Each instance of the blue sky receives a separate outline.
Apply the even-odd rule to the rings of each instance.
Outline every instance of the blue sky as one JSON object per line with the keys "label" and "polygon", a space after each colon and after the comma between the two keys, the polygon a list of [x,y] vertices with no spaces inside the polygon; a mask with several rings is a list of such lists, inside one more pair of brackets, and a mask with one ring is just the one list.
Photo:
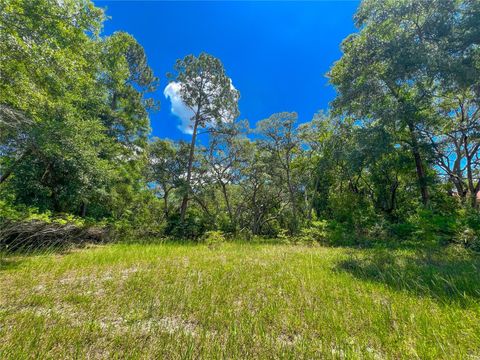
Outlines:
{"label": "blue sky", "polygon": [[309,121],[316,111],[327,108],[335,93],[328,83],[325,74],[334,62],[341,56],[340,43],[346,36],[355,31],[353,15],[360,1],[311,1],[303,2],[287,1],[277,2],[269,1],[249,2],[243,1],[213,2],[157,1],[110,1],[95,1],[97,6],[106,7],[110,19],[105,22],[104,33],[109,34],[120,29],[132,34],[145,49],[150,65],[160,80],[160,85],[154,96],[161,101],[161,110],[151,115],[151,125],[154,136],[175,139],[188,139],[189,135],[183,133],[178,128],[180,121],[171,111],[170,101],[162,93],[167,84],[166,73],[172,71],[175,60],[189,54],[198,54],[203,51],[220,58],[234,85],[241,92],[240,109],[240,119],[248,119],[253,127],[254,123],[276,112],[285,111],[298,111],[300,122]]}

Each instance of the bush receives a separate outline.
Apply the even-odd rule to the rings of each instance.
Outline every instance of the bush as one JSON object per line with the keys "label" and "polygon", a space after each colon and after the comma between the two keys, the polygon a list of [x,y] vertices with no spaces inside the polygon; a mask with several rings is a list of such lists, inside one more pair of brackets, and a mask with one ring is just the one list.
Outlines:
{"label": "bush", "polygon": [[339,222],[333,220],[328,222],[327,230],[328,234],[327,242],[329,245],[342,246],[348,246],[357,245],[359,242],[359,235],[355,231],[351,224],[347,223]]}
{"label": "bush", "polygon": [[236,235],[235,233],[235,238],[238,240],[243,241],[247,241],[251,242],[254,237],[253,232],[248,228],[242,228]]}
{"label": "bush", "polygon": [[454,240],[457,243],[461,244],[465,247],[471,249],[471,250],[480,252],[480,233],[471,228],[462,228],[457,234]]}
{"label": "bush", "polygon": [[325,220],[316,220],[312,222],[310,227],[304,228],[301,231],[298,237],[298,242],[308,245],[322,244],[326,244],[328,241],[328,222]]}
{"label": "bush", "polygon": [[381,241],[388,241],[390,236],[389,225],[387,221],[382,217],[380,217],[367,228],[364,236],[366,241],[370,241],[375,243]]}
{"label": "bush", "polygon": [[172,214],[167,220],[167,224],[165,228],[165,235],[170,236],[174,238],[181,239],[185,239],[196,240],[202,237],[202,236],[206,231],[212,229],[210,228],[212,222],[207,219],[200,210],[193,208],[188,210],[183,223],[180,218],[180,214],[176,213]]}
{"label": "bush", "polygon": [[289,235],[289,231],[286,229],[279,229],[276,235],[276,237],[279,241],[282,245],[283,244],[287,245],[292,243],[292,241],[295,242],[295,239],[293,238]]}
{"label": "bush", "polygon": [[472,209],[470,208],[464,208],[459,212],[459,216],[458,217],[460,220],[462,225],[470,228],[476,231],[480,231],[480,212]]}
{"label": "bush", "polygon": [[457,221],[457,226],[456,233],[454,237],[453,242],[460,244],[474,251],[480,251],[480,213],[470,208],[464,208],[458,212]]}
{"label": "bush", "polygon": [[452,240],[455,234],[457,226],[457,218],[454,214],[448,215],[440,214],[431,210],[425,209],[419,209],[414,215],[409,218],[409,223],[416,229],[412,235],[413,239],[422,242],[446,243]]}
{"label": "bush", "polygon": [[416,226],[411,223],[392,223],[394,224],[390,224],[390,232],[392,236],[399,240],[407,240],[411,238],[417,229]]}
{"label": "bush", "polygon": [[213,248],[217,248],[226,241],[226,239],[222,231],[215,230],[213,231],[207,231],[201,238],[201,242],[206,245],[210,248],[213,249]]}

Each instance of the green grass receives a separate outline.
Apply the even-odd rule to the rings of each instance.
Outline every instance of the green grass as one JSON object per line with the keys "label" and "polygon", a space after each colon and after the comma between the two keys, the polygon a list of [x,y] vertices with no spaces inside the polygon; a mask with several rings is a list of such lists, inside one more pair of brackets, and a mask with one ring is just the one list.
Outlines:
{"label": "green grass", "polygon": [[58,358],[240,358],[453,359],[480,359],[480,258],[454,249],[416,251],[333,248],[229,243],[213,249],[200,245],[164,245],[119,244],[82,249],[63,254],[56,253],[31,256],[2,256],[0,265],[0,359]]}

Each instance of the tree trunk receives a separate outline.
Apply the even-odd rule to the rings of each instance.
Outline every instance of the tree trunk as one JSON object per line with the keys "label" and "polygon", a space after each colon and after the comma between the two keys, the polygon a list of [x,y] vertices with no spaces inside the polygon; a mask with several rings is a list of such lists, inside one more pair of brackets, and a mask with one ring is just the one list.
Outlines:
{"label": "tree trunk", "polygon": [[470,191],[471,204],[474,209],[478,209],[479,207],[478,194],[480,190],[480,179],[476,185],[473,184],[473,174],[471,184]]}
{"label": "tree trunk", "polygon": [[10,167],[12,168],[7,169],[7,171],[0,175],[0,184],[7,180],[11,175],[13,171],[13,167]]}
{"label": "tree trunk", "polygon": [[199,117],[197,113],[195,120],[190,149],[188,165],[187,176],[187,188],[186,192],[183,197],[181,206],[180,215],[181,222],[183,223],[184,221],[187,209],[190,191],[191,187],[190,185],[191,179],[191,175],[193,163],[195,145],[196,141],[197,131],[199,121]]}
{"label": "tree trunk", "polygon": [[467,165],[466,163],[467,177],[468,187],[471,199],[471,204],[474,209],[478,207],[477,200],[477,195],[479,191],[480,185],[480,179],[476,185],[474,183],[474,177],[472,167],[472,159],[475,153],[478,149],[478,145],[472,149],[472,153],[469,152],[467,136],[464,136],[463,143],[464,141],[464,146]]}
{"label": "tree trunk", "polygon": [[293,191],[293,187],[290,180],[289,175],[287,180],[289,191],[289,196],[291,204],[291,217],[292,215],[291,223],[290,234],[293,235],[297,229],[298,225],[297,216],[298,216],[295,198]]}
{"label": "tree trunk", "polygon": [[[429,194],[427,180],[423,162],[421,156],[417,137],[416,136],[415,127],[411,120],[407,116],[406,121],[410,134],[410,138],[412,150],[414,157],[416,168],[417,176],[419,184],[423,206],[427,206],[429,202]],[[407,102],[405,100],[399,93],[399,92],[395,85],[388,81],[384,81],[392,93],[399,103],[405,106]]]}
{"label": "tree trunk", "polygon": [[252,227],[252,232],[255,236],[259,234],[260,226],[261,215],[261,211],[258,211],[257,200],[257,196],[258,188],[255,184],[253,191],[252,202],[252,206],[254,210],[253,222]]}
{"label": "tree trunk", "polygon": [[223,181],[220,180],[220,182],[222,190],[223,195],[226,203],[227,209],[229,216],[230,222],[233,223],[233,216],[230,203],[228,196],[226,185]]}
{"label": "tree trunk", "polygon": [[308,221],[310,222],[312,219],[312,213],[314,209],[314,202],[316,198],[317,190],[320,179],[318,173],[315,173],[315,181],[313,191],[311,196],[310,203],[308,209]]}
{"label": "tree trunk", "polygon": [[395,209],[396,201],[396,195],[399,184],[398,181],[396,181],[392,183],[390,187],[390,199],[386,212],[389,215],[391,215]]}
{"label": "tree trunk", "polygon": [[[294,234],[297,230],[298,226],[297,213],[297,209],[294,191],[293,186],[291,179],[290,168],[290,163],[288,162],[286,168],[287,178],[287,183],[290,201],[291,203],[291,215],[292,217],[289,228],[290,235],[294,235]],[[288,157],[287,160],[288,161]]]}
{"label": "tree trunk", "polygon": [[165,187],[164,190],[164,199],[163,197],[164,203],[164,215],[167,220],[169,216],[168,204],[168,200],[169,190],[168,191]]}
{"label": "tree trunk", "polygon": [[471,196],[471,202],[472,208],[477,209],[478,207],[477,193],[472,193]]}
{"label": "tree trunk", "polygon": [[87,207],[87,205],[83,200],[80,206],[80,215],[83,219],[86,215]]}
{"label": "tree trunk", "polygon": [[408,122],[408,126],[410,133],[412,152],[414,157],[416,168],[417,176],[421,194],[422,202],[424,206],[427,206],[429,202],[429,193],[428,188],[427,179],[424,166],[420,152],[418,141],[416,137],[414,126],[411,122]]}

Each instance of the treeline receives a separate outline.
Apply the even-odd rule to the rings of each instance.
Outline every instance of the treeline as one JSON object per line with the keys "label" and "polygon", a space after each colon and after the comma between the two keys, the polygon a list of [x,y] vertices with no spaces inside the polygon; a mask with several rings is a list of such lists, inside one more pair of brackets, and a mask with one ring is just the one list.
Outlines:
{"label": "treeline", "polygon": [[376,0],[363,0],[355,17],[359,31],[342,42],[343,57],[333,65],[328,75],[338,94],[329,112],[318,112],[310,122],[299,124],[295,112],[281,112],[256,122],[254,129],[239,119],[238,94],[220,61],[207,53],[178,60],[168,78],[176,85],[184,104],[191,114],[191,142],[149,138],[149,112],[159,105],[147,96],[158,84],[142,48],[131,35],[120,32],[107,37],[99,34],[105,14],[88,1],[14,0],[1,4],[0,190],[0,218],[3,223],[33,221],[63,221],[102,225],[126,236],[167,236],[198,239],[211,230],[247,239],[257,235],[308,241],[343,243],[397,239],[458,241],[480,249],[479,189],[480,178],[480,2],[473,0],[412,1],[388,2]]}
{"label": "treeline", "polygon": [[131,35],[119,32],[107,37],[99,36],[105,16],[104,12],[88,1],[80,0],[9,0],[1,1],[0,20],[0,72],[0,202],[3,218],[21,219],[25,217],[38,218],[42,221],[50,218],[76,216],[93,220],[110,219],[130,219],[147,195],[143,173],[150,130],[148,112],[157,105],[145,96],[156,89],[157,79],[148,65],[144,50]]}

